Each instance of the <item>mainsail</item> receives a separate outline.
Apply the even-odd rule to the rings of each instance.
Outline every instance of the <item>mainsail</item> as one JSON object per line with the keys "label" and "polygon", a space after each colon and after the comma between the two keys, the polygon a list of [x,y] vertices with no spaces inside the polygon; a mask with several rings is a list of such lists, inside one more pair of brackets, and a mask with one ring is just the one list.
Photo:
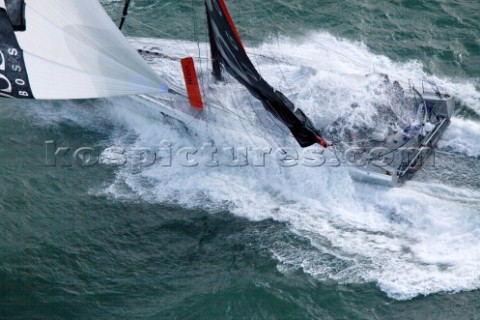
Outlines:
{"label": "mainsail", "polygon": [[13,98],[58,99],[76,99],[165,92],[169,88],[146,63],[125,38],[105,12],[97,0],[0,0],[0,96]]}
{"label": "mainsail", "polygon": [[260,75],[248,57],[241,40],[223,0],[206,0],[207,16],[213,65],[213,72],[215,77],[221,81],[221,64],[235,78],[248,89],[251,94],[261,101],[265,108],[286,126],[287,126],[297,141],[303,148],[319,142],[322,146],[327,147],[326,141],[322,139],[320,133],[314,126],[310,119],[284,95],[270,86]]}

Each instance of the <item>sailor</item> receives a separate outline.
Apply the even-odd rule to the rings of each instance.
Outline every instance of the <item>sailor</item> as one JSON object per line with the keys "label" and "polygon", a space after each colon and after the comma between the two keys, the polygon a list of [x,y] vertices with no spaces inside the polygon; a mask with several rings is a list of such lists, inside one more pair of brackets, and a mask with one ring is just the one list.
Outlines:
{"label": "sailor", "polygon": [[403,97],[404,95],[404,90],[400,84],[397,80],[395,80],[392,85],[392,89],[394,94],[399,97]]}

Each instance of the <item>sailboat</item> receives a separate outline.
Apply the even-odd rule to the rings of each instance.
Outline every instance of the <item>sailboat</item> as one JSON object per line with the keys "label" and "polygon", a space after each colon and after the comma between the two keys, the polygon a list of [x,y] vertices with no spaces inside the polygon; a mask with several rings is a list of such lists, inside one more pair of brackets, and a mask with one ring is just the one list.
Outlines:
{"label": "sailboat", "polygon": [[[86,99],[130,95],[135,95],[156,105],[161,113],[185,123],[204,118],[207,109],[214,106],[203,101],[194,63],[191,57],[184,58],[179,65],[184,72],[185,88],[178,88],[162,79],[145,61],[122,34],[120,30],[126,18],[130,1],[126,1],[119,29],[111,20],[97,0],[37,0],[33,1],[17,0],[0,0],[0,96],[5,98],[28,99]],[[218,82],[224,81],[223,72],[227,72],[249,91],[251,95],[260,101],[264,109],[279,124],[285,127],[302,149],[317,144],[327,149],[328,144],[308,116],[281,92],[275,89],[265,81],[250,60],[224,0],[205,0],[213,75]],[[414,106],[423,115],[414,139],[404,133],[394,132],[394,138],[377,139],[378,143],[395,152],[406,146],[413,151],[396,163],[381,163],[386,154],[369,155],[361,169],[365,177],[375,177],[394,185],[421,167],[417,159],[432,148],[448,124],[454,108],[453,97],[437,92],[431,94],[421,93],[415,90],[415,96],[419,96],[421,102]]]}
{"label": "sailboat", "polygon": [[[1,81],[0,94],[4,97],[30,99],[78,99],[108,97],[122,95],[172,93],[168,86],[141,58],[110,19],[96,0],[48,0],[26,1],[5,0],[5,6],[0,10],[1,32]],[[215,77],[221,79],[219,64],[222,63],[234,77],[246,86],[252,94],[262,101],[266,109],[287,126],[302,147],[318,143],[327,146],[319,132],[300,109],[295,109],[294,104],[280,92],[275,90],[263,80],[247,56],[223,1],[207,1],[212,49],[214,63]],[[192,59],[188,58],[182,61],[191,105],[196,108],[203,108]],[[121,23],[125,21],[125,13]]]}

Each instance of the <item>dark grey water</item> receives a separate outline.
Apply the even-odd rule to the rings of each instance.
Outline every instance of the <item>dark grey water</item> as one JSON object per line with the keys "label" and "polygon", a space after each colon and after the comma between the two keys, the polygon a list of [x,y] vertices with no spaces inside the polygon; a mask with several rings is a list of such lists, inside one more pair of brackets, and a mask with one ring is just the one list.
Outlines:
{"label": "dark grey water", "polygon": [[[428,168],[401,189],[388,190],[377,187],[353,184],[343,172],[269,169],[265,172],[174,168],[168,171],[154,167],[139,173],[106,164],[86,167],[68,157],[55,166],[45,166],[45,140],[74,149],[89,146],[99,154],[114,144],[129,148],[156,145],[164,138],[184,145],[194,139],[176,123],[151,121],[124,109],[134,102],[127,99],[76,102],[32,103],[2,102],[0,126],[0,319],[138,319],[480,319],[480,196],[479,189],[480,125],[477,118],[480,110],[480,2],[473,0],[363,2],[353,1],[251,1],[226,2],[246,42],[263,52],[272,42],[281,57],[309,54],[320,64],[303,62],[321,76],[314,80],[329,91],[327,106],[341,104],[343,91],[338,87],[354,88],[358,62],[404,76],[420,75],[433,79],[461,97],[458,114],[441,145],[443,151],[455,151],[455,156],[439,156],[438,166]],[[126,30],[127,35],[182,40],[188,49],[196,38],[205,40],[202,0],[180,2],[135,0]],[[120,16],[121,1],[102,1],[113,18]],[[279,70],[277,65],[261,64],[262,70]],[[337,87],[321,83],[327,76]],[[355,99],[369,99],[358,93]],[[157,30],[140,25],[139,20]]]}

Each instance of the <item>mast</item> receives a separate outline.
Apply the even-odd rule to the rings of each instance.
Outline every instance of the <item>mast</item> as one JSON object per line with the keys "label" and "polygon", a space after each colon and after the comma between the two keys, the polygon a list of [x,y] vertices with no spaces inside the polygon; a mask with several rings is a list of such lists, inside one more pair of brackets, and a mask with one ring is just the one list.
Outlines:
{"label": "mast", "polygon": [[130,4],[131,0],[126,0],[125,3],[123,11],[121,20],[119,26],[120,31],[122,29],[124,24],[126,20],[127,14],[128,16],[128,11]]}

